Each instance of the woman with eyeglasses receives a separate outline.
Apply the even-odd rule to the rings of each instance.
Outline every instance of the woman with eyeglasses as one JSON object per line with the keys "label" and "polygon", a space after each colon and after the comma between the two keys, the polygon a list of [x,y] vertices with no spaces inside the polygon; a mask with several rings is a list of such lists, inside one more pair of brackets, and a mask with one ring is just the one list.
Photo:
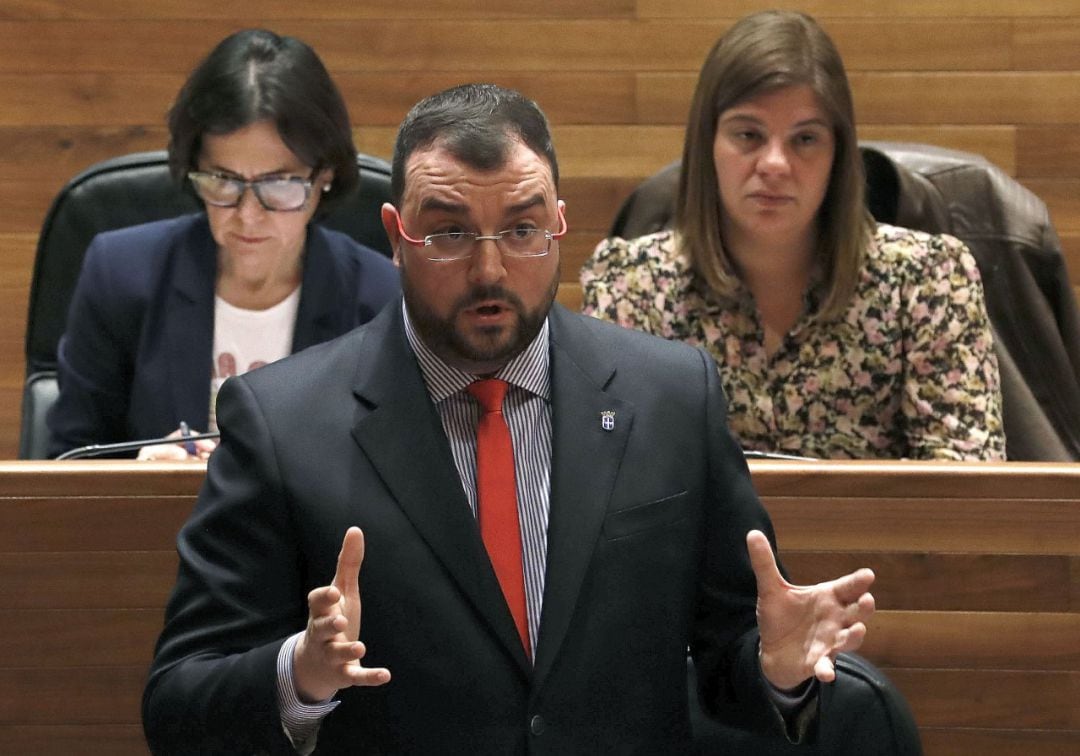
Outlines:
{"label": "woman with eyeglasses", "polygon": [[[52,455],[83,445],[147,439],[215,429],[214,402],[219,385],[226,379],[344,333],[371,318],[400,292],[397,272],[389,258],[317,223],[318,215],[357,187],[358,171],[348,112],[339,92],[316,53],[302,41],[263,30],[245,30],[227,37],[197,66],[181,90],[168,116],[170,169],[177,182],[187,182],[204,204],[203,212],[98,235],[88,248],[58,352],[60,395],[48,417]],[[209,456],[213,440],[142,447],[140,459],[191,459]]]}
{"label": "woman with eyeglasses", "polygon": [[958,239],[874,223],[864,204],[864,176],[856,139],[851,91],[839,53],[822,28],[805,13],[769,10],[742,18],[714,45],[702,68],[689,115],[673,229],[633,239],[612,238],[602,242],[580,272],[586,312],[631,327],[702,346],[717,359],[728,403],[729,425],[746,450],[824,458],[893,458],[988,460],[1004,458],[1004,441],[998,368],[979,275],[973,256]]}

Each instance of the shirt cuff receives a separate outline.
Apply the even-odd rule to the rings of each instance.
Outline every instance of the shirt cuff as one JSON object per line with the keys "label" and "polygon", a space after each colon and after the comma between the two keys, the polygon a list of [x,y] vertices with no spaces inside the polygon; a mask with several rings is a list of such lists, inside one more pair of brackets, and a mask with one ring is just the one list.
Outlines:
{"label": "shirt cuff", "polygon": [[759,672],[765,684],[767,696],[782,723],[787,739],[794,744],[801,743],[807,736],[816,718],[817,710],[816,702],[819,690],[819,684],[816,677],[812,677],[792,689],[787,690],[779,688],[772,684],[761,669],[759,651]]}
{"label": "shirt cuff", "polygon": [[290,636],[282,645],[277,658],[277,694],[279,710],[283,730],[295,749],[303,756],[311,753],[314,749],[319,728],[323,719],[339,705],[340,701],[333,701],[332,697],[314,704],[307,704],[301,701],[297,693],[294,678],[294,649],[303,632]]}

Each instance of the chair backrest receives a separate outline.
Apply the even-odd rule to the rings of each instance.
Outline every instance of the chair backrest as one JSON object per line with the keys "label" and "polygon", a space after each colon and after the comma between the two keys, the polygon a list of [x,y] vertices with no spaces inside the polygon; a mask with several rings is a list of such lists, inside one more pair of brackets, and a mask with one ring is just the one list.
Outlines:
{"label": "chair backrest", "polygon": [[[93,165],[70,180],[56,196],[46,216],[39,236],[29,297],[26,338],[26,379],[23,398],[19,458],[44,458],[47,435],[44,418],[56,395],[55,379],[57,345],[65,327],[68,308],[87,247],[97,233],[198,211],[202,205],[189,189],[178,187],[170,176],[166,151],[151,151],[112,158]],[[390,166],[387,161],[367,155],[357,155],[360,177],[359,188],[319,221],[325,226],[347,233],[358,241],[389,256],[392,252],[380,221],[380,205],[390,199]]]}
{"label": "chair backrest", "polygon": [[695,754],[713,754],[734,753],[761,756],[860,756],[867,753],[882,756],[920,756],[923,752],[919,731],[907,701],[895,686],[876,666],[856,653],[841,653],[836,660],[836,678],[833,683],[820,685],[818,723],[810,742],[794,745],[779,736],[768,736],[739,729],[708,717],[699,702],[695,670],[688,658],[688,693]]}
{"label": "chair backrest", "polygon": [[[975,257],[982,276],[1000,370],[1008,459],[1046,461],[1080,460],[1080,312],[1065,269],[1064,258],[1044,202],[981,156],[922,144],[863,142],[859,145],[867,178],[867,207],[876,220],[934,233],[950,233],[966,243]],[[631,238],[671,227],[681,165],[675,161],[641,183],[619,209],[609,234]]]}

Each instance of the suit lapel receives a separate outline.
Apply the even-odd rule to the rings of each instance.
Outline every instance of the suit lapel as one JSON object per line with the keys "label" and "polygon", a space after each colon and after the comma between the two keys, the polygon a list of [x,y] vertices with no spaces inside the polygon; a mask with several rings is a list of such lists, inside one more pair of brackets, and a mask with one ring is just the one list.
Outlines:
{"label": "suit lapel", "polygon": [[[552,311],[552,358],[551,365],[553,408],[552,461],[547,563],[542,617],[537,648],[535,676],[538,690],[565,639],[600,532],[617,471],[623,458],[634,415],[633,406],[610,395],[604,390],[614,374],[614,363],[605,346],[573,316],[556,305]],[[611,430],[603,428],[603,413],[614,412]]]}
{"label": "suit lapel", "polygon": [[419,534],[525,674],[531,669],[466,499],[438,413],[431,402],[418,365],[404,334],[400,303],[386,307],[365,330],[360,367],[353,388],[360,404],[352,435]]}
{"label": "suit lapel", "polygon": [[[309,224],[305,245],[301,294],[294,330],[292,352],[296,353],[308,347],[328,340],[345,332],[351,323],[339,323],[348,307],[342,303],[345,293],[328,244],[324,236],[314,224]],[[352,300],[345,296],[345,300],[352,306]]]}
{"label": "suit lapel", "polygon": [[201,218],[178,240],[167,294],[168,300],[162,320],[162,334],[169,351],[171,391],[178,422],[184,420],[197,430],[206,430],[208,426],[213,342],[214,289],[216,274],[216,247],[205,218]]}

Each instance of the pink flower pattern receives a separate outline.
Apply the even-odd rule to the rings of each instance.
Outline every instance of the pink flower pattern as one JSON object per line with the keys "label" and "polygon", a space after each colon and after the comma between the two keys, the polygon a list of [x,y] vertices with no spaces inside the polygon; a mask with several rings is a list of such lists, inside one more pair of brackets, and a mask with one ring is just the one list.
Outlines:
{"label": "pink flower pattern", "polygon": [[813,318],[820,292],[811,290],[806,297],[806,310],[774,354],[766,355],[763,332],[752,296],[744,291],[731,298],[707,294],[699,287],[670,230],[631,240],[612,238],[601,242],[581,271],[585,313],[629,327],[703,347],[716,358],[727,397],[730,427],[745,448],[827,458],[894,458],[976,460],[1003,460],[1005,448],[998,369],[979,274],[973,256],[959,240],[880,224],[868,251],[855,296],[845,316],[829,323]]}

